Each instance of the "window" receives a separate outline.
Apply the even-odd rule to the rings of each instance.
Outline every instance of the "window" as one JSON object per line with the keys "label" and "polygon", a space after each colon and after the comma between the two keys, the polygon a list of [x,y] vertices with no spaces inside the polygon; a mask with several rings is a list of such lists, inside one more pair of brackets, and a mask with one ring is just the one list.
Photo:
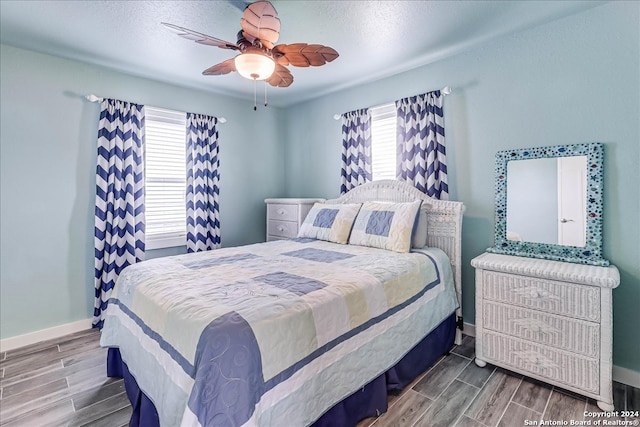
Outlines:
{"label": "window", "polygon": [[389,179],[396,179],[396,111],[395,104],[391,103],[376,107],[371,108],[371,113],[372,123],[371,127],[372,145],[372,180]]}
{"label": "window", "polygon": [[186,206],[185,202],[186,180],[186,113],[145,106],[145,229],[146,249],[155,249],[174,246],[186,245]]}

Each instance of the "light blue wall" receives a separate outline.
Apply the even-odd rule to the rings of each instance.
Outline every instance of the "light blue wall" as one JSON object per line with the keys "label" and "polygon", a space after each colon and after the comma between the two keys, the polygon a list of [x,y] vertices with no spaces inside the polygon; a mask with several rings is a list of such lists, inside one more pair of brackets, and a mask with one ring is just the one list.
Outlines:
{"label": "light blue wall", "polygon": [[[95,153],[99,104],[85,101],[82,97],[90,93],[166,108],[223,116],[229,120],[220,127],[220,213],[222,244],[228,246],[264,241],[265,228],[265,197],[282,196],[284,189],[282,126],[282,110],[271,106],[254,112],[252,101],[209,94],[121,74],[97,67],[1,45],[0,55],[1,100],[0,169],[1,192],[0,305],[0,338],[6,338],[91,317],[93,312],[93,215],[95,195]],[[183,247],[148,252],[148,258],[183,252]]]}
{"label": "light blue wall", "polygon": [[288,196],[335,197],[339,192],[341,146],[340,123],[332,118],[334,114],[383,103],[449,85],[455,88],[444,104],[451,199],[463,201],[467,208],[463,225],[463,305],[465,321],[474,324],[474,273],[469,261],[493,244],[494,210],[494,156],[498,150],[599,141],[605,143],[604,255],[620,269],[622,283],[614,293],[614,364],[640,372],[637,326],[640,322],[640,186],[640,64],[640,2],[613,2],[548,24],[491,42],[465,53],[376,82],[345,90],[291,107],[286,111],[286,181]]}

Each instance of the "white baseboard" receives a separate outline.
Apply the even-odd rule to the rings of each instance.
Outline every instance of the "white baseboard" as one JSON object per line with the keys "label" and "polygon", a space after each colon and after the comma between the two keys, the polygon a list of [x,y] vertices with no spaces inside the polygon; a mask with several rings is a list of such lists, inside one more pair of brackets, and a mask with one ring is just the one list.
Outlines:
{"label": "white baseboard", "polygon": [[[629,385],[636,388],[640,388],[640,372],[635,371],[625,368],[619,366],[613,365],[612,370],[612,376],[614,381]],[[464,323],[463,334],[475,337],[475,325],[467,323]]]}
{"label": "white baseboard", "polygon": [[465,322],[464,324],[463,322],[463,334],[475,337],[475,325],[471,324]]}
{"label": "white baseboard", "polygon": [[5,352],[21,347],[37,343],[38,342],[61,337],[70,334],[90,329],[92,328],[92,323],[93,319],[85,319],[74,322],[65,324],[50,328],[45,329],[22,335],[12,337],[0,340],[0,351]]}
{"label": "white baseboard", "polygon": [[622,383],[636,388],[640,388],[640,372],[634,371],[627,368],[622,367],[613,365],[612,370],[612,376],[614,381]]}

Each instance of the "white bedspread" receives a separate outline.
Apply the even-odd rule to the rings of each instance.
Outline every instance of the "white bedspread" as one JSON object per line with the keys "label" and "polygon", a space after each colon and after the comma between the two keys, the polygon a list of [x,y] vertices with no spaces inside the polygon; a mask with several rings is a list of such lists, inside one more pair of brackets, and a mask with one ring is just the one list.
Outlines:
{"label": "white bedspread", "polygon": [[146,261],[126,268],[120,276],[107,310],[101,341],[102,346],[117,347],[140,387],[155,404],[163,426],[186,425],[309,425],[332,406],[388,369],[457,308],[451,270],[447,256],[440,249],[426,249],[403,254],[378,249],[306,239],[292,239]]}

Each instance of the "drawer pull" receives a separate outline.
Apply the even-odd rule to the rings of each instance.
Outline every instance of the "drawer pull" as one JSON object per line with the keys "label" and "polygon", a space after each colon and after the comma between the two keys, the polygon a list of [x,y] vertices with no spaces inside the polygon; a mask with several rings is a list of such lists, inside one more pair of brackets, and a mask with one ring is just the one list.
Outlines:
{"label": "drawer pull", "polygon": [[526,318],[522,318],[518,319],[509,319],[509,321],[527,331],[540,335],[545,335],[549,333],[560,333],[561,331],[554,327],[549,325],[543,321],[534,319]]}
{"label": "drawer pull", "polygon": [[550,293],[543,291],[535,289],[532,289],[529,294],[532,299],[536,299],[540,300],[545,299],[550,299]]}
{"label": "drawer pull", "polygon": [[280,225],[278,227],[277,225],[277,230],[281,232],[285,231],[287,229],[284,226]]}
{"label": "drawer pull", "polygon": [[513,293],[522,297],[539,302],[554,301],[561,301],[561,298],[548,291],[540,289],[533,287],[527,287],[517,290],[513,290]]}
{"label": "drawer pull", "polygon": [[287,212],[283,209],[281,208],[277,210],[277,213],[280,215],[285,215],[286,213]]}
{"label": "drawer pull", "polygon": [[544,356],[533,351],[516,351],[512,354],[518,358],[520,358],[524,364],[532,365],[542,370],[547,369],[554,369],[560,367],[550,359]]}

